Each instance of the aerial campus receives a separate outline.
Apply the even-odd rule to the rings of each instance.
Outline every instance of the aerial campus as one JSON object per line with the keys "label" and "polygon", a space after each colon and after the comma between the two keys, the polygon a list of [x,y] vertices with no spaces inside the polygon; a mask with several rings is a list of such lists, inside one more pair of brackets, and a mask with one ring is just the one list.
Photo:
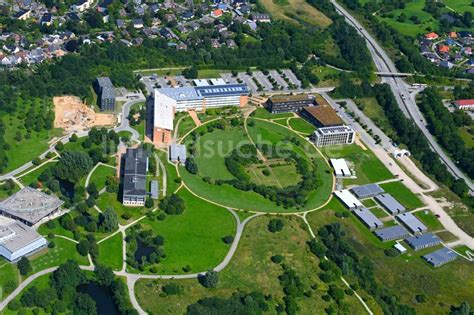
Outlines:
{"label": "aerial campus", "polygon": [[467,0],[338,0],[91,1],[0,0],[0,314],[473,314],[474,296],[474,68],[472,44],[474,4]]}

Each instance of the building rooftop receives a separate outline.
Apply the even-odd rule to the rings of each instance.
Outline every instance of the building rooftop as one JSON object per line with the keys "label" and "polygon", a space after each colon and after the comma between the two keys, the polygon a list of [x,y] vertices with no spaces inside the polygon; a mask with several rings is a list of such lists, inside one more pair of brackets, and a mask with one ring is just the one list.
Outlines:
{"label": "building rooftop", "polygon": [[343,126],[334,126],[318,128],[315,132],[316,133],[322,135],[340,134],[344,134],[350,132],[354,132],[354,131],[351,127],[346,125],[341,125]]}
{"label": "building rooftop", "polygon": [[383,227],[383,223],[368,209],[364,207],[363,208],[359,208],[354,210],[354,214],[370,228],[372,229],[379,228]]}
{"label": "building rooftop", "polygon": [[123,182],[123,195],[146,195],[146,175],[148,164],[148,159],[147,154],[145,150],[139,148],[135,149],[128,148],[125,154],[125,160]]}
{"label": "building rooftop", "polygon": [[18,222],[14,222],[6,226],[0,226],[0,246],[4,248],[11,253],[13,253],[34,242],[39,239],[44,238],[35,230],[27,226],[22,223]]}
{"label": "building rooftop", "polygon": [[429,263],[436,267],[436,266],[440,266],[457,258],[457,254],[455,252],[448,248],[445,247],[436,251],[423,256],[422,257]]}
{"label": "building rooftop", "polygon": [[174,108],[176,101],[168,96],[159,92],[158,90],[155,90],[154,97],[154,127],[169,130],[173,130],[174,128],[173,124],[174,118]]}
{"label": "building rooftop", "polygon": [[232,96],[243,95],[249,94],[248,87],[244,84],[226,84],[224,85],[214,85],[190,87],[166,88],[162,88],[158,89],[159,92],[177,101],[200,100],[207,97]]}
{"label": "building rooftop", "polygon": [[411,246],[411,247],[416,248],[422,246],[432,245],[433,246],[437,244],[441,243],[441,239],[436,235],[431,233],[426,233],[424,234],[415,236],[405,239],[405,242]]}
{"label": "building rooftop", "polygon": [[351,176],[351,173],[348,167],[346,160],[342,158],[337,159],[331,158],[333,159],[330,159],[331,164],[333,167],[337,176]]}
{"label": "building rooftop", "polygon": [[150,191],[152,199],[158,199],[159,197],[159,184],[157,180],[152,180],[150,186]]}
{"label": "building rooftop", "polygon": [[385,208],[392,214],[394,214],[401,213],[406,211],[406,208],[402,205],[393,197],[389,194],[388,193],[384,193],[376,196],[375,195],[375,199]]}
{"label": "building rooftop", "polygon": [[408,212],[406,213],[400,214],[395,217],[404,223],[412,233],[421,233],[427,230],[427,227],[418,219],[412,214],[412,213]]}
{"label": "building rooftop", "polygon": [[336,126],[343,125],[343,121],[332,107],[328,105],[320,105],[318,106],[312,106],[304,107],[303,110],[308,114],[313,117],[317,120],[324,126]]}
{"label": "building rooftop", "polygon": [[377,195],[378,194],[384,193],[384,190],[377,184],[368,184],[366,185],[358,186],[351,189],[352,192],[359,198],[363,198]]}
{"label": "building rooftop", "polygon": [[335,195],[344,203],[347,208],[356,208],[361,207],[363,206],[361,202],[347,190],[339,190],[334,192]]}
{"label": "building rooftop", "polygon": [[108,87],[113,88],[113,85],[109,77],[97,77],[97,84],[98,84],[100,88]]}
{"label": "building rooftop", "polygon": [[46,194],[30,187],[25,187],[5,200],[0,203],[0,211],[6,214],[23,220],[33,225],[35,224],[45,217],[49,216],[53,212],[59,208],[64,202],[55,196]]}
{"label": "building rooftop", "polygon": [[313,95],[305,94],[297,94],[293,95],[288,94],[284,95],[275,95],[271,96],[269,100],[273,103],[279,103],[294,102],[310,100],[314,100],[314,96]]}
{"label": "building rooftop", "polygon": [[171,144],[169,147],[169,157],[171,161],[178,161],[182,162],[182,163],[186,161],[186,146],[181,144]]}
{"label": "building rooftop", "polygon": [[384,241],[389,240],[401,239],[406,237],[410,235],[403,227],[399,225],[394,225],[396,226],[392,226],[376,230],[374,232],[378,237]]}

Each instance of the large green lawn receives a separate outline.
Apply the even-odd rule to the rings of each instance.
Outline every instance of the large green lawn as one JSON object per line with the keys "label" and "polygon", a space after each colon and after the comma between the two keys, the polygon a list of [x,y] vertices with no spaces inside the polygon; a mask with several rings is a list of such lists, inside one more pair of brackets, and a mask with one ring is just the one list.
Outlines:
{"label": "large green lawn", "polygon": [[[312,144],[292,131],[277,124],[261,120],[251,119],[254,123],[253,127],[248,127],[250,137],[257,143],[264,142],[275,144],[280,143],[285,139],[292,137],[299,139],[300,145],[291,147],[293,150],[302,156],[313,161],[317,166],[317,170],[320,179],[318,183],[319,187],[310,193],[306,204],[302,209],[294,208],[284,208],[252,191],[245,191],[239,190],[230,185],[225,184],[221,185],[210,184],[203,181],[201,177],[188,173],[184,168],[180,168],[180,173],[184,181],[192,191],[199,195],[222,205],[240,209],[269,212],[292,212],[304,209],[314,209],[325,203],[332,191],[332,176],[328,166],[323,158]],[[215,169],[217,164],[214,160],[211,164]]]}
{"label": "large green lawn", "polygon": [[[318,266],[319,260],[308,251],[306,243],[309,237],[301,219],[293,216],[289,217],[283,217],[284,227],[280,233],[270,233],[267,228],[270,218],[262,216],[250,221],[244,231],[238,249],[230,263],[219,275],[219,283],[217,289],[207,289],[200,285],[196,279],[178,280],[141,280],[137,282],[135,290],[139,302],[143,309],[150,313],[159,314],[181,314],[186,313],[186,307],[202,298],[213,296],[227,297],[238,290],[248,293],[256,291],[273,296],[269,302],[270,308],[268,314],[273,314],[277,302],[282,300],[283,292],[278,278],[283,272],[282,266],[271,262],[271,256],[278,254],[284,256],[284,262],[298,274],[306,290],[312,292],[311,297],[296,298],[299,309],[298,314],[320,314],[330,303],[323,301],[322,296],[326,294],[328,286],[319,279],[318,274],[321,270]],[[365,312],[361,305],[354,296],[345,296],[344,302],[349,304],[349,314],[361,314]],[[180,294],[172,296],[161,295],[162,286],[173,282],[182,286],[183,290]],[[337,281],[335,284],[343,288],[342,282]],[[310,285],[316,284],[316,290],[310,289]]]}
{"label": "large green lawn", "polygon": [[167,215],[164,221],[144,219],[141,223],[143,227],[151,227],[155,233],[164,237],[165,242],[164,249],[166,256],[157,267],[160,274],[181,274],[185,272],[181,269],[189,265],[192,273],[205,271],[216,266],[222,261],[229,250],[230,246],[223,242],[222,238],[229,235],[234,235],[236,230],[236,223],[234,218],[231,213],[227,210],[204,201],[194,196],[187,189],[181,189],[178,194],[185,200],[186,208],[183,214],[179,215]]}
{"label": "large green lawn", "polygon": [[[167,152],[159,151],[158,149],[157,154],[159,158],[163,164],[164,165],[167,177],[167,193],[168,195],[173,193],[179,186],[178,179],[179,178],[174,165],[169,163],[168,160],[168,156]],[[160,167],[160,171],[161,173],[161,169]]]}
{"label": "large green lawn", "polygon": [[430,210],[424,210],[422,211],[418,211],[413,214],[419,219],[427,226],[429,230],[434,231],[445,229],[441,223]]}
{"label": "large green lawn", "polygon": [[[121,224],[129,223],[145,214],[146,210],[144,207],[127,207],[122,204],[118,199],[117,194],[113,193],[106,192],[101,194],[97,200],[97,205],[103,212],[109,207],[115,210],[120,220]],[[122,215],[127,214],[130,216],[130,219],[124,219]]]}
{"label": "large green lawn", "polygon": [[86,257],[79,255],[76,249],[76,244],[68,240],[62,239],[64,238],[55,237],[53,242],[57,245],[52,249],[47,248],[30,257],[31,264],[33,268],[32,274],[51,267],[57,266],[65,262],[69,259],[73,259],[79,262],[80,265],[89,265],[89,261]]}
{"label": "large green lawn", "polygon": [[201,177],[205,177],[208,176],[214,179],[218,179],[229,180],[234,178],[225,165],[225,157],[233,150],[237,147],[242,145],[248,143],[247,137],[242,129],[233,128],[229,130],[224,130],[216,129],[211,133],[207,133],[199,138],[196,144],[195,160],[198,166],[198,172]]}
{"label": "large green lawn", "polygon": [[122,266],[123,255],[122,240],[122,233],[118,233],[105,241],[98,244],[99,248],[99,252],[98,263],[102,265],[108,266],[115,270],[121,270]]}
{"label": "large green lawn", "polygon": [[386,183],[380,185],[385,191],[390,194],[396,199],[404,206],[408,209],[411,210],[424,206],[422,202],[418,197],[418,196],[411,192],[403,183],[397,181],[395,182]]}
{"label": "large green lawn", "polygon": [[368,149],[365,150],[356,144],[350,144],[352,145],[336,146],[328,146],[322,148],[323,153],[329,158],[343,158],[354,165],[357,179],[345,179],[346,183],[350,185],[356,185],[372,183],[382,181],[393,178],[393,176],[390,172],[374,154],[373,152]]}
{"label": "large green lawn", "polygon": [[292,129],[298,132],[300,132],[306,135],[309,135],[313,133],[316,129],[313,125],[302,118],[292,118],[289,120],[289,124]]}
{"label": "large green lawn", "polygon": [[109,176],[115,176],[116,174],[116,169],[107,166],[101,165],[99,165],[94,171],[92,174],[90,179],[89,184],[94,183],[99,191],[106,187],[106,181]]}
{"label": "large green lawn", "polygon": [[252,113],[252,117],[266,119],[270,119],[285,118],[294,117],[293,113],[285,113],[273,114],[271,113],[266,109],[262,107],[259,107]]}
{"label": "large green lawn", "polygon": [[2,258],[0,258],[0,288],[2,288],[2,294],[0,294],[0,301],[4,299],[12,290],[10,289],[11,290],[5,292],[5,284],[10,283],[14,284],[15,289],[17,285],[18,287],[19,278],[19,274],[18,269],[17,269],[15,264],[11,264],[11,263]]}
{"label": "large green lawn", "polygon": [[177,135],[178,137],[182,137],[183,136],[188,132],[192,130],[196,125],[193,119],[188,115],[180,120],[179,125],[175,125],[175,129],[176,127],[178,128]]}
{"label": "large green lawn", "polygon": [[[49,141],[54,137],[62,135],[62,130],[58,129],[48,130],[50,131],[44,129],[40,131],[31,130],[30,137],[26,136],[27,132],[24,126],[24,122],[23,120],[26,112],[33,108],[36,110],[38,115],[42,112],[42,108],[49,108],[51,105],[50,100],[44,101],[41,99],[36,99],[32,101],[24,101],[23,99],[19,98],[16,105],[18,107],[18,111],[13,114],[5,114],[2,118],[6,128],[4,137],[6,142],[11,146],[6,152],[9,161],[4,173],[15,169],[39,156],[42,153],[47,150]],[[22,134],[22,138],[19,142],[16,138],[17,131]]]}
{"label": "large green lawn", "polygon": [[[407,254],[396,257],[389,257],[385,255],[381,242],[370,237],[367,228],[361,224],[355,224],[356,220],[352,215],[349,219],[336,218],[334,208],[339,208],[329,204],[326,210],[312,212],[307,218],[315,232],[323,225],[334,222],[338,222],[343,225],[348,241],[361,257],[367,257],[373,261],[374,275],[377,281],[393,292],[404,303],[414,307],[418,314],[444,314],[449,312],[450,305],[457,305],[466,300],[472,305],[474,301],[474,283],[471,276],[474,271],[474,264],[461,259],[447,264],[439,268],[431,268],[420,256],[435,249],[431,248],[426,251],[415,252],[410,249]],[[427,298],[426,303],[416,303],[415,296],[423,293]],[[339,209],[338,211],[346,211]]]}

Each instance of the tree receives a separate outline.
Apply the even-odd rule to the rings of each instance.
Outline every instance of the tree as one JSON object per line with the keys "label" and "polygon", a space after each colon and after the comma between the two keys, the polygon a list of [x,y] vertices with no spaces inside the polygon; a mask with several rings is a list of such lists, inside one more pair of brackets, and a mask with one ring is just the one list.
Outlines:
{"label": "tree", "polygon": [[183,76],[188,79],[197,79],[198,75],[198,69],[196,67],[192,66],[192,67],[184,69],[182,73],[183,73]]}
{"label": "tree", "polygon": [[229,235],[227,236],[226,236],[223,238],[222,239],[225,244],[231,244],[234,240],[234,236],[230,235]]}
{"label": "tree", "polygon": [[96,280],[100,285],[109,286],[113,283],[115,277],[113,272],[111,268],[109,267],[104,266],[100,265],[96,265],[94,272]]}
{"label": "tree", "polygon": [[97,314],[96,305],[95,301],[87,294],[82,293],[78,293],[76,296],[74,303],[73,310],[73,314],[76,315],[93,315]]}
{"label": "tree", "polygon": [[55,288],[59,298],[61,300],[68,304],[73,302],[75,296],[77,295],[76,288],[78,285],[84,283],[86,279],[84,272],[80,268],[76,260],[69,260],[63,264],[59,266],[57,270],[53,272],[51,279],[51,285]]}
{"label": "tree", "polygon": [[163,292],[167,295],[174,295],[178,294],[182,291],[182,287],[175,283],[171,283],[164,285],[162,288]]}
{"label": "tree", "polygon": [[174,215],[178,215],[184,212],[186,205],[185,206],[185,201],[179,196],[175,194],[170,195],[172,196],[167,196],[161,201],[159,205],[160,209],[164,210],[167,214]]}
{"label": "tree", "polygon": [[87,256],[89,252],[89,244],[88,240],[82,239],[84,240],[79,241],[79,242],[76,247],[79,254],[83,256]]}
{"label": "tree", "polygon": [[65,151],[62,155],[54,170],[55,175],[60,179],[67,180],[73,183],[78,182],[82,178],[87,175],[93,166],[92,160],[89,155],[83,152],[77,151]]}
{"label": "tree", "polygon": [[449,314],[452,315],[468,315],[472,314],[471,312],[470,305],[469,303],[465,301],[459,307],[453,306],[452,306]]}
{"label": "tree", "polygon": [[209,288],[216,288],[218,284],[219,280],[219,276],[217,272],[213,270],[209,270],[202,276],[200,276],[200,282],[204,287]]}
{"label": "tree", "polygon": [[19,260],[17,266],[20,272],[20,274],[25,276],[26,275],[32,271],[32,267],[30,262],[28,258],[24,256]]}
{"label": "tree", "polygon": [[100,229],[105,232],[110,232],[115,231],[118,227],[119,221],[118,217],[116,213],[111,207],[107,207],[105,211],[101,214],[99,219],[100,221]]}
{"label": "tree", "polygon": [[151,209],[154,205],[153,199],[151,198],[146,198],[145,205],[146,208]]}
{"label": "tree", "polygon": [[284,226],[284,222],[281,219],[277,218],[275,219],[271,219],[269,222],[267,227],[270,232],[274,233],[278,232],[282,230]]}

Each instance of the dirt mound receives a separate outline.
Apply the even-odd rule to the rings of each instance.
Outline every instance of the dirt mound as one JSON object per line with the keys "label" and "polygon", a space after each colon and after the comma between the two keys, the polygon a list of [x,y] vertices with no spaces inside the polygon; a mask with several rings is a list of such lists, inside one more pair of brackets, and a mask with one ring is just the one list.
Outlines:
{"label": "dirt mound", "polygon": [[116,121],[116,116],[113,114],[107,114],[97,113],[91,108],[82,102],[78,97],[72,96],[62,96],[60,97],[54,97],[53,99],[55,114],[54,126],[57,128],[62,128],[67,132],[73,132],[86,130],[96,126],[113,126]]}

